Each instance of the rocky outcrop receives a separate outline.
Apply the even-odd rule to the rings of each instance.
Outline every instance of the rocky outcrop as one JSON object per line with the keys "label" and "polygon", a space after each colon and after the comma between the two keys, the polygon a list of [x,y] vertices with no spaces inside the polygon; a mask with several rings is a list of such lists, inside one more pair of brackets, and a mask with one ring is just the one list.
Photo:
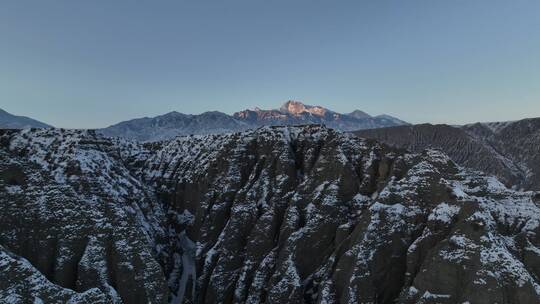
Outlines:
{"label": "rocky outcrop", "polygon": [[[101,138],[90,132],[57,130],[2,133],[2,176],[1,185],[8,195],[0,197],[2,215],[15,218],[0,226],[0,283],[0,296],[25,299],[40,298],[47,302],[84,299],[89,302],[261,303],[536,303],[540,298],[540,251],[538,193],[510,191],[494,178],[462,169],[441,152],[429,149],[416,154],[318,126],[268,127],[236,134],[181,137],[170,141],[143,144]],[[33,241],[44,254],[37,256],[31,248],[22,246],[22,240]]]}

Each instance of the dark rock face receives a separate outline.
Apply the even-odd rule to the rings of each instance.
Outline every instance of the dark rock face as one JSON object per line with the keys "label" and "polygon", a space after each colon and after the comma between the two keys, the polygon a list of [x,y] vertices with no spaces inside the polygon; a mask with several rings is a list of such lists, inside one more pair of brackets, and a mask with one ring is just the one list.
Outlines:
{"label": "dark rock face", "polygon": [[511,191],[494,178],[459,168],[445,155],[433,149],[414,154],[318,126],[268,127],[237,134],[182,137],[169,141],[142,145],[126,141],[105,139],[85,131],[40,131],[4,132],[1,136],[0,169],[21,168],[24,183],[6,183],[4,176],[13,176],[19,169],[1,175],[0,215],[8,220],[0,224],[0,298],[28,301],[38,298],[51,303],[68,301],[146,303],[394,303],[534,303],[540,301],[540,212],[536,193]]}
{"label": "dark rock face", "polygon": [[[521,171],[523,178],[518,186],[527,190],[540,190],[540,118],[535,118],[531,119],[526,119],[514,122],[503,123],[479,124],[465,126],[464,129],[495,149],[501,154],[512,160]],[[490,133],[484,128],[488,127]]]}
{"label": "dark rock face", "polygon": [[540,190],[540,118],[526,119],[514,122],[496,123],[479,123],[457,127],[445,125],[433,125],[427,124],[356,131],[355,134],[361,137],[375,139],[390,145],[404,148],[417,152],[430,148],[440,149],[457,163],[463,166],[497,176],[507,186],[528,190]]}

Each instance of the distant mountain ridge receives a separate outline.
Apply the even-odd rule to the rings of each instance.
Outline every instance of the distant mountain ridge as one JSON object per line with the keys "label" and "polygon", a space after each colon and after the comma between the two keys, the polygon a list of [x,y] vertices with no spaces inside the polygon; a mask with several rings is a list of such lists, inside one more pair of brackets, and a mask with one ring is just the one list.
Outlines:
{"label": "distant mountain ridge", "polygon": [[371,116],[363,111],[357,110],[347,114],[341,114],[320,106],[316,106],[306,105],[298,101],[288,101],[278,109],[270,110],[262,110],[257,108],[253,110],[246,110],[232,114],[236,119],[243,120],[254,126],[275,125],[314,124],[322,124],[328,127],[344,131],[350,131],[362,129],[376,128],[403,125],[407,125],[408,123],[388,115]]}
{"label": "distant mountain ridge", "polygon": [[298,101],[287,101],[278,109],[265,110],[257,108],[244,110],[230,115],[216,111],[203,113],[198,115],[191,115],[174,112],[151,118],[142,118],[124,121],[98,131],[106,136],[127,138],[144,141],[155,141],[168,139],[182,135],[222,133],[240,131],[265,126],[316,124],[326,125],[328,127],[344,131],[404,125],[409,123],[388,115],[371,116],[363,111],[357,110],[347,114],[342,114],[320,106],[313,106],[304,104]]}
{"label": "distant mountain ridge", "polygon": [[52,126],[34,119],[27,117],[14,115],[4,110],[0,109],[0,129],[15,129],[38,128],[52,128]]}
{"label": "distant mountain ridge", "polygon": [[146,141],[155,141],[173,138],[180,135],[199,134],[225,133],[232,131],[248,129],[250,127],[245,124],[224,113],[216,112],[207,112],[197,115],[193,115],[176,112],[172,112],[151,118],[147,117],[125,121],[103,129],[98,131],[105,136],[118,137]]}

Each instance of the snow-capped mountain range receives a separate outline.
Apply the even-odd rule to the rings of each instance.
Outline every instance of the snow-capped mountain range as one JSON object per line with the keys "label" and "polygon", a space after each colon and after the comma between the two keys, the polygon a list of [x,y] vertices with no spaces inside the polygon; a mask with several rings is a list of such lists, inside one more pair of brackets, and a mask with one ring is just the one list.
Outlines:
{"label": "snow-capped mountain range", "polygon": [[256,128],[261,126],[284,125],[318,124],[344,131],[394,126],[407,124],[406,122],[388,115],[371,116],[359,110],[346,114],[341,114],[320,106],[310,106],[297,101],[287,101],[279,109],[269,110],[263,110],[258,108],[236,112],[232,116],[219,112],[207,112],[197,115],[191,115],[175,112],[151,118],[142,118],[122,122],[100,130],[99,132],[107,136],[127,138],[143,141],[154,141],[168,139],[181,135],[224,133]]}

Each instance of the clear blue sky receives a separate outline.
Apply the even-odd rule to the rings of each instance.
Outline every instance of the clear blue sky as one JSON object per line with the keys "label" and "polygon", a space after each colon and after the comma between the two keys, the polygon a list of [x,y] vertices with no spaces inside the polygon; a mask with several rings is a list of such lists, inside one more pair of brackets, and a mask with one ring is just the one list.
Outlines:
{"label": "clear blue sky", "polygon": [[504,120],[540,116],[540,0],[441,1],[305,1],[297,0],[144,1],[2,0],[0,4],[0,108],[19,115],[27,115],[60,127],[102,127],[130,118],[159,115],[174,110],[193,114],[215,109],[228,113],[250,107],[275,108],[288,99],[295,99],[344,112],[360,109],[372,114],[387,113],[411,122],[456,123]]}

